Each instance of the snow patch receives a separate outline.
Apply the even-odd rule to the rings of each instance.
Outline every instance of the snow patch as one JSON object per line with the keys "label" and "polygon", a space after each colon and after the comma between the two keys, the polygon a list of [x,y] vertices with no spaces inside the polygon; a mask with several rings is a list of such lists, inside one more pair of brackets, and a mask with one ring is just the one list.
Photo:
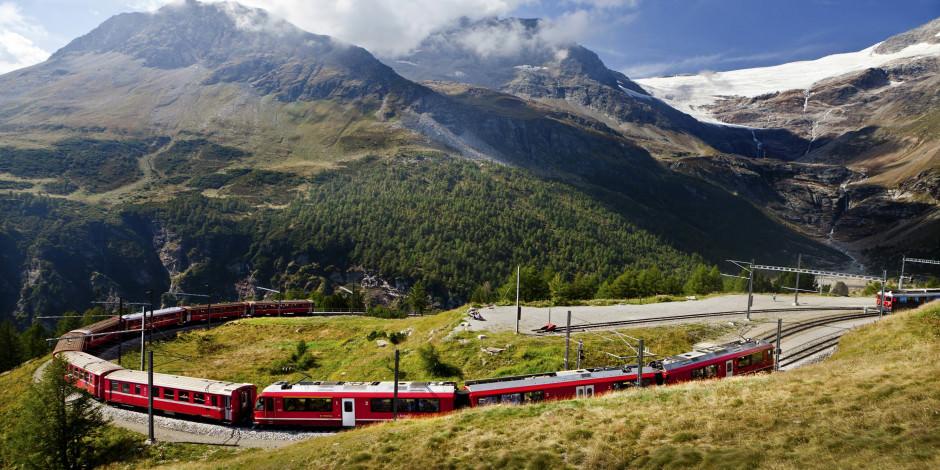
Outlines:
{"label": "snow patch", "polygon": [[543,66],[537,66],[525,64],[521,65],[519,65],[512,67],[518,70],[527,71],[543,71],[548,69],[547,67]]}
{"label": "snow patch", "polygon": [[824,79],[883,65],[894,60],[926,56],[940,56],[940,44],[917,43],[891,54],[879,54],[874,51],[881,43],[860,51],[826,56],[815,60],[793,62],[775,66],[744,69],[722,72],[709,72],[696,75],[646,78],[635,80],[649,92],[671,105],[700,119],[714,122],[714,118],[704,107],[712,104],[722,97],[735,96],[751,97],[786,90],[811,88],[814,83]]}
{"label": "snow patch", "polygon": [[635,98],[647,100],[652,100],[653,98],[652,96],[646,95],[625,87],[622,84],[618,83],[618,87],[625,93],[630,96]]}
{"label": "snow patch", "polygon": [[412,61],[398,59],[394,61],[398,63],[399,63],[416,67],[418,66],[418,64]]}

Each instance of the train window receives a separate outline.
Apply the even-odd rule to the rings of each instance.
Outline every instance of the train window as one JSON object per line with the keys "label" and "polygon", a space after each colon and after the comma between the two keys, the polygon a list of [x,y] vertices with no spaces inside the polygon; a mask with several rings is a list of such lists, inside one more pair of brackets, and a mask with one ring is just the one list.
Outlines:
{"label": "train window", "polygon": [[161,389],[158,387],[154,387],[153,391],[153,395],[155,398],[159,398],[161,395]]}
{"label": "train window", "polygon": [[539,402],[544,400],[544,391],[534,391],[532,392],[528,392],[524,394],[524,400],[526,403]]}
{"label": "train window", "polygon": [[178,401],[189,402],[190,400],[190,395],[188,391],[182,391],[182,390],[178,392]]}
{"label": "train window", "polygon": [[353,402],[351,401],[344,401],[343,406],[343,411],[346,413],[353,412]]}
{"label": "train window", "polygon": [[440,411],[440,401],[437,399],[417,399],[417,412],[426,412],[435,413]]}
{"label": "train window", "polygon": [[510,394],[505,394],[501,395],[500,399],[501,403],[516,404],[522,404],[522,393],[512,393]]}
{"label": "train window", "polygon": [[392,399],[371,399],[370,402],[370,408],[372,412],[392,412]]}
{"label": "train window", "polygon": [[205,404],[205,395],[201,393],[194,393],[193,396],[193,402],[200,405]]}
{"label": "train window", "polygon": [[[210,395],[210,402],[211,406],[216,407],[218,406],[218,397],[214,395]],[[248,400],[243,400],[243,403],[247,401]]]}
{"label": "train window", "polygon": [[307,411],[322,412],[332,412],[332,398],[307,398],[306,409]]}
{"label": "train window", "polygon": [[173,389],[169,389],[165,388],[164,390],[163,388],[163,397],[166,399],[173,400],[175,395],[175,391]]}
{"label": "train window", "polygon": [[331,412],[333,403],[331,398],[285,398],[283,401],[284,411],[292,411],[299,412],[303,411],[310,412]]}
{"label": "train window", "polygon": [[121,385],[121,389],[123,393],[129,393],[130,391],[130,385],[126,383],[122,383]]}
{"label": "train window", "polygon": [[264,411],[265,407],[264,406],[264,399],[260,397],[257,401],[255,408],[255,411]]}
{"label": "train window", "polygon": [[118,391],[119,387],[119,383],[117,382],[111,381],[110,384],[110,388],[112,392],[114,392]]}
{"label": "train window", "polygon": [[739,367],[746,367],[751,365],[752,363],[752,355],[748,355],[738,358],[737,365]]}
{"label": "train window", "polygon": [[136,384],[135,383],[134,390],[134,394],[141,395],[141,386]]}
{"label": "train window", "polygon": [[477,405],[480,406],[491,405],[499,403],[499,396],[491,396],[487,397],[482,397],[478,398]]}
{"label": "train window", "polygon": [[716,377],[717,375],[717,365],[711,365],[695,369],[693,369],[691,375],[693,379],[700,379]]}

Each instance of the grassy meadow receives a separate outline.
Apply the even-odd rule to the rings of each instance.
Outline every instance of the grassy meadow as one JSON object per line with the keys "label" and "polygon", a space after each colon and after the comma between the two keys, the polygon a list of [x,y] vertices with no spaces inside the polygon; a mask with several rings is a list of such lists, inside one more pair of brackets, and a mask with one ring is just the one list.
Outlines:
{"label": "grassy meadow", "polygon": [[505,406],[467,410],[441,417],[385,423],[305,442],[272,452],[254,452],[211,463],[187,464],[180,468],[278,469],[321,468],[818,468],[940,468],[940,304],[929,308],[900,314],[845,335],[839,350],[830,360],[791,372],[629,391],[596,398],[515,407]]}
{"label": "grassy meadow", "polygon": [[[278,380],[299,380],[305,375],[318,380],[392,380],[394,349],[400,348],[402,380],[464,380],[556,370],[563,368],[564,338],[560,336],[540,337],[500,332],[496,333],[465,331],[460,325],[464,318],[464,308],[433,315],[395,320],[365,317],[263,318],[237,320],[215,328],[188,331],[154,343],[155,371],[215,379],[256,383],[261,388]],[[727,332],[729,327],[717,325],[691,324],[623,330],[626,335],[644,338],[648,349],[656,354],[669,355],[689,350],[694,343],[715,338]],[[604,353],[627,355],[633,354],[615,333],[578,333],[572,335],[571,365],[573,369],[578,339],[584,341],[584,367],[614,365],[617,360]],[[311,368],[290,372],[273,369],[295,352],[298,341],[304,341],[313,360]],[[433,376],[418,350],[433,347],[449,375]],[[135,352],[124,356],[122,363],[125,367],[139,367],[139,355]],[[398,345],[392,344],[386,336],[398,332],[411,332]],[[497,353],[485,352],[484,348],[503,349]],[[385,347],[378,347],[379,340],[389,342]]]}

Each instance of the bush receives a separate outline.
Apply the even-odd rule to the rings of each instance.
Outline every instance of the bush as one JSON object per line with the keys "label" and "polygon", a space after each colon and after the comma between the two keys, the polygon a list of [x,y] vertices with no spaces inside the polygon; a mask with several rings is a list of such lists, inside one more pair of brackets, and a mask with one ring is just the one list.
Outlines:
{"label": "bush", "polygon": [[372,317],[391,319],[401,319],[407,317],[407,313],[402,310],[395,309],[380,305],[377,305],[368,307],[366,314]]}
{"label": "bush", "polygon": [[462,370],[455,366],[443,362],[433,345],[428,344],[417,350],[424,369],[432,376],[446,378],[451,377],[463,378]]}
{"label": "bush", "polygon": [[389,341],[393,344],[399,344],[403,342],[407,339],[408,335],[402,332],[394,332],[387,335]]}

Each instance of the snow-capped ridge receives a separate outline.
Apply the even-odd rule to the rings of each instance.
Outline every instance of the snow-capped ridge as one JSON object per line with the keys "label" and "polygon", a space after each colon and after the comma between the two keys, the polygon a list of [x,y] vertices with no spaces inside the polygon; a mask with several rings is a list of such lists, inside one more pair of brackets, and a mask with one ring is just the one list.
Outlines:
{"label": "snow-capped ridge", "polygon": [[821,80],[849,73],[882,66],[897,60],[928,56],[940,56],[940,43],[921,43],[913,44],[893,53],[883,54],[875,51],[884,42],[880,42],[860,51],[830,55],[813,60],[792,62],[774,66],[753,68],[721,72],[711,72],[694,75],[649,78],[634,80],[648,91],[669,104],[702,120],[714,122],[714,117],[704,108],[722,97],[733,96],[753,97],[776,92],[795,89],[808,89]]}

